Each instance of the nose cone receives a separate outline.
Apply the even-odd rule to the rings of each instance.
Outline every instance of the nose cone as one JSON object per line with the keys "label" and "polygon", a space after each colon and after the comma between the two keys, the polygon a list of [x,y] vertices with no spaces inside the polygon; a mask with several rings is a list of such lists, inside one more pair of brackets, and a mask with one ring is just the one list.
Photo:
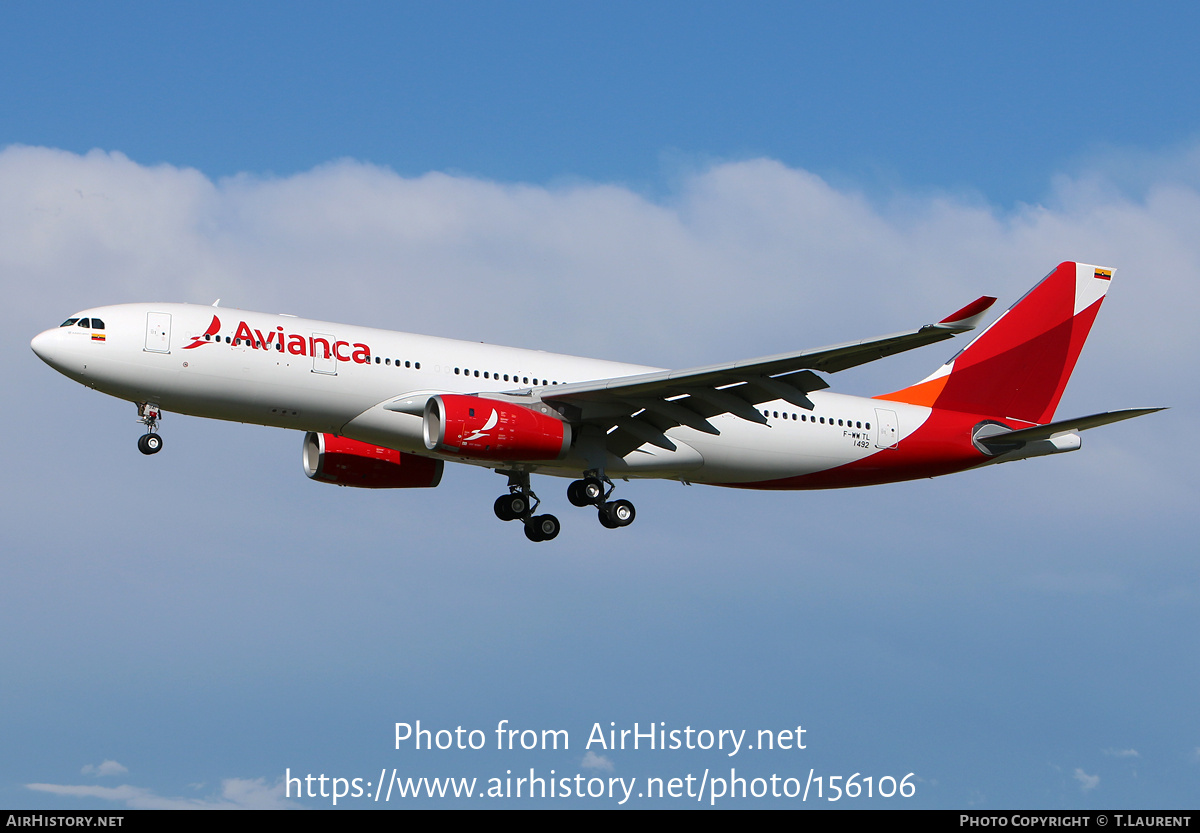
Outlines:
{"label": "nose cone", "polygon": [[55,328],[43,332],[34,337],[31,342],[31,347],[36,355],[52,367],[58,370],[63,370],[63,353],[62,334],[59,329]]}

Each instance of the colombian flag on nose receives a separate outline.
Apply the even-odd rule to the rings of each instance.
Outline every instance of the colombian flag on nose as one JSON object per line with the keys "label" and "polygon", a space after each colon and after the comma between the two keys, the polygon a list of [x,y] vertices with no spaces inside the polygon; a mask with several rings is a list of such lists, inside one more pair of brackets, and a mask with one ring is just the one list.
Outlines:
{"label": "colombian flag on nose", "polygon": [[1095,279],[1111,280],[1112,274],[1112,269],[1106,269],[1096,268],[1094,274]]}

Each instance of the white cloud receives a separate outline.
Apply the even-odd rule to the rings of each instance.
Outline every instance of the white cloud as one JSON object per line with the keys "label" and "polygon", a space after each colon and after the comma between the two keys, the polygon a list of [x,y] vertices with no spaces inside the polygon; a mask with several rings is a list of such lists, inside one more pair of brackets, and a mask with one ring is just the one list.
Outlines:
{"label": "white cloud", "polygon": [[114,760],[108,759],[97,765],[88,764],[81,768],[82,774],[91,775],[98,777],[105,776],[112,776],[127,773],[129,769]]}
{"label": "white cloud", "polygon": [[1079,783],[1083,792],[1089,792],[1098,786],[1100,779],[1099,775],[1089,775],[1080,768],[1076,768],[1074,772],[1074,777]]}
{"label": "white cloud", "polygon": [[281,780],[272,786],[263,779],[245,779],[232,778],[223,780],[220,794],[208,798],[194,799],[159,796],[149,789],[128,785],[113,787],[35,783],[24,785],[29,789],[65,797],[92,798],[123,803],[130,809],[205,810],[262,809],[301,809],[302,805],[286,800],[284,793],[284,784]]}
{"label": "white cloud", "polygon": [[582,768],[609,771],[614,771],[614,763],[606,756],[600,755],[590,750],[585,753],[581,762]]}
{"label": "white cloud", "polygon": [[[153,299],[222,304],[664,366],[683,367],[833,343],[894,331],[939,317],[983,293],[1010,304],[1061,260],[1079,259],[1118,267],[1115,285],[1063,403],[1063,416],[1120,407],[1166,404],[1178,410],[1087,433],[1083,454],[1096,477],[1072,476],[1069,487],[1097,511],[1162,511],[1196,502],[1189,453],[1175,454],[1153,439],[1187,430],[1178,421],[1199,393],[1178,380],[1200,375],[1200,329],[1186,325],[1200,310],[1200,151],[1174,155],[1157,167],[1105,161],[1054,182],[1042,203],[1004,211],[952,194],[899,194],[882,202],[768,158],[719,164],[687,174],[667,197],[654,200],[622,186],[581,182],[548,186],[502,183],[441,172],[406,178],[386,169],[345,159],[281,179],[243,175],[215,181],[192,169],[138,165],[119,153],[75,154],[32,146],[0,149],[0,269],[11,300],[0,311],[0,345],[28,358],[28,338],[86,306]],[[917,381],[954,351],[935,347],[861,368],[830,380],[835,390],[871,394]],[[1042,590],[1090,595],[1125,591],[1119,574],[1049,567],[1031,583]],[[1111,507],[1106,486],[1117,469],[1130,481],[1135,501]],[[46,368],[28,360],[9,372],[45,378]],[[38,394],[9,385],[13,401]],[[1040,462],[1040,470],[1055,478],[1055,463]]]}
{"label": "white cloud", "polygon": [[[0,152],[0,263],[11,284],[60,304],[85,305],[148,298],[211,302],[362,320],[367,323],[605,355],[623,350],[606,335],[618,324],[631,359],[676,364],[711,342],[712,356],[822,344],[918,323],[990,290],[1009,303],[1062,259],[1080,259],[1118,266],[1119,316],[1154,346],[1195,347],[1193,328],[1161,326],[1168,310],[1195,309],[1200,294],[1191,278],[1200,264],[1200,190],[1172,179],[1149,183],[1138,198],[1124,196],[1095,171],[1057,181],[1046,202],[1004,213],[948,195],[898,196],[885,206],[768,158],[721,164],[689,175],[670,198],[656,202],[619,186],[583,183],[559,187],[505,184],[436,172],[409,179],[382,168],[344,160],[278,180],[243,176],[212,182],[195,170],[140,166],[118,153],[73,154],[40,148],[10,147]],[[1132,376],[1161,372],[1135,345],[1108,345],[1104,350]],[[1178,165],[1200,166],[1187,156]]]}

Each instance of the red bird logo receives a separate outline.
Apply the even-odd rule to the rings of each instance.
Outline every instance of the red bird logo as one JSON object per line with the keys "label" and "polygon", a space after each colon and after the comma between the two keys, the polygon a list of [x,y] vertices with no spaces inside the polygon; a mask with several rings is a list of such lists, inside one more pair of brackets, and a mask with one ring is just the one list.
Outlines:
{"label": "red bird logo", "polygon": [[206,343],[206,337],[211,337],[216,335],[220,329],[220,322],[218,317],[214,315],[212,321],[207,329],[203,334],[192,337],[192,343],[185,346],[183,349],[192,349]]}

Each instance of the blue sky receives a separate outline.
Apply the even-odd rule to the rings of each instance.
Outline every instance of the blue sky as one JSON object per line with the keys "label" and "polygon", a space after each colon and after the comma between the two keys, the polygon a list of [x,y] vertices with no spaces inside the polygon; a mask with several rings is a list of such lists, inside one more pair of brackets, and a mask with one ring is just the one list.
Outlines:
{"label": "blue sky", "polygon": [[[0,804],[10,807],[313,806],[282,795],[284,770],[374,780],[382,767],[417,775],[494,777],[509,769],[645,779],[736,767],[741,775],[918,775],[913,807],[1194,807],[1200,773],[1195,457],[1185,416],[1194,405],[1200,176],[1193,11],[1175,5],[1008,6],[1002,11],[950,4],[830,6],[687,4],[226,5],[184,8],[136,4],[4,4],[0,15],[0,268],[10,300],[2,314],[9,471],[4,492],[0,738]],[[652,482],[621,485],[640,512],[635,526],[612,534],[566,505],[559,482],[534,483],[565,524],[555,544],[535,547],[490,514],[500,477],[454,466],[436,491],[369,495],[308,482],[301,474],[299,434],[167,415],[163,454],[138,456],[133,408],[59,378],[27,349],[33,334],[90,305],[160,299],[238,306],[665,366],[688,366],[843,341],[918,325],[986,292],[1009,304],[1062,259],[1115,265],[1118,275],[1059,413],[1065,416],[1148,404],[1172,411],[1087,433],[1082,452],[936,480],[853,491],[761,495]],[[742,730],[806,727],[807,750],[754,754],[583,750],[593,723]],[[555,754],[394,750],[394,723],[431,726],[567,728],[573,747]],[[950,354],[943,344],[829,379],[836,390],[870,395],[918,380]],[[550,806],[614,806],[603,798]]]}

